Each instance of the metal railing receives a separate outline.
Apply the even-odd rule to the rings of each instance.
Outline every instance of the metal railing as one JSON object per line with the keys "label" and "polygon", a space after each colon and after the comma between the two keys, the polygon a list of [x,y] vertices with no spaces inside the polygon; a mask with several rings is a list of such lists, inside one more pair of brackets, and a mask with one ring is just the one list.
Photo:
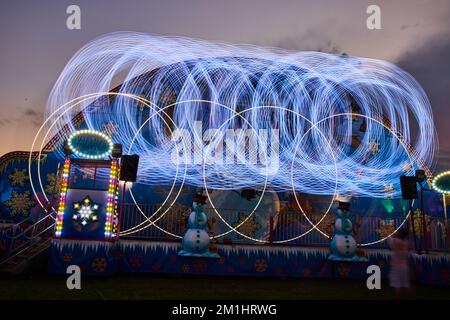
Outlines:
{"label": "metal railing", "polygon": [[[264,239],[275,245],[320,246],[328,246],[331,240],[316,230],[311,231],[312,227],[300,213],[288,214],[277,214],[263,222],[250,219],[246,222],[255,226],[242,225],[237,230],[245,234],[254,231],[253,237]],[[183,235],[186,229],[186,222],[191,209],[186,207],[182,207],[171,209],[153,225],[147,228],[141,228],[149,224],[143,215],[139,212],[134,204],[125,204],[123,213],[121,230],[126,230],[142,223],[140,230],[120,236],[121,238],[136,239],[144,239],[164,241],[179,241],[179,237]],[[352,223],[357,226],[355,236],[357,243],[368,244],[372,248],[389,248],[389,241],[379,241],[385,238],[404,222],[404,217],[389,218],[373,216],[352,216]],[[448,230],[445,226],[443,219],[433,218],[428,224],[427,234],[429,251],[449,251]],[[233,226],[250,212],[237,211],[232,209],[218,208],[224,218]],[[244,237],[238,236],[235,232],[231,232],[218,239],[218,243],[228,243],[243,244],[256,243]],[[334,217],[330,215],[316,226],[327,235],[332,234],[332,227],[334,223]],[[217,222],[212,224],[212,233],[216,235],[220,231],[229,230],[220,226],[224,223],[209,210],[205,209],[205,213],[210,221],[213,216]],[[147,217],[152,214],[158,209],[160,205],[139,205]],[[423,239],[421,230],[416,230],[418,243]],[[153,222],[166,209],[163,209],[152,218]],[[303,236],[287,242],[281,240],[295,238],[303,233],[307,233]],[[414,242],[411,234],[411,249]],[[409,220],[403,226],[409,227]],[[254,211],[257,216],[262,211]],[[168,233],[180,236],[174,236]]]}
{"label": "metal railing", "polygon": [[[184,207],[180,207],[172,208],[161,218],[153,225],[149,227],[142,228],[150,224],[134,204],[124,204],[121,223],[121,238],[140,239],[163,240],[175,240],[179,239],[175,235],[184,234],[186,221],[191,209]],[[159,205],[140,204],[141,209],[146,215],[148,217],[158,210]],[[164,208],[154,216],[150,221],[155,221],[167,208]]]}
{"label": "metal railing", "polygon": [[[329,246],[330,239],[326,237],[316,230],[311,230],[311,226],[301,214],[295,212],[276,214],[264,220],[260,219],[255,220],[251,218],[236,230],[246,234],[250,233],[254,237],[267,240],[268,244],[291,246]],[[125,204],[121,224],[121,238],[160,241],[180,241],[180,237],[185,233],[187,220],[192,208],[184,206],[174,206],[168,209],[164,216],[148,228],[149,223],[134,204]],[[0,264],[5,263],[24,252],[34,244],[50,237],[54,231],[55,219],[53,211],[48,214],[44,211],[44,216],[24,229],[22,227],[26,220],[16,223],[1,231],[3,238],[7,240],[7,253],[0,259]],[[388,218],[371,216],[369,217],[353,217],[354,225],[359,225],[355,237],[358,243],[368,243],[377,242],[369,247],[376,248],[389,248],[388,241],[378,241],[393,231],[403,222],[404,218]],[[428,246],[430,251],[449,251],[449,230],[442,219],[433,218],[427,225]],[[250,213],[226,208],[218,208],[225,219],[234,227]],[[205,210],[213,235],[228,230],[221,221],[211,210]],[[231,232],[226,235],[217,239],[218,243],[245,244],[253,243],[259,244]],[[330,215],[316,226],[327,234],[332,234],[333,217]],[[147,217],[151,215],[161,206],[144,204],[139,206]],[[150,220],[154,221],[168,208],[163,208]],[[305,236],[286,242],[279,243],[284,239],[294,238],[306,232]],[[420,226],[417,231],[419,243],[423,238]],[[267,212],[257,211],[253,214],[267,216]],[[414,242],[411,236],[411,250]]]}
{"label": "metal railing", "polygon": [[7,249],[3,257],[0,257],[0,265],[5,263],[13,259],[31,247],[34,244],[46,237],[47,238],[51,236],[54,231],[55,221],[54,212],[49,213],[45,212],[43,216],[35,222],[23,229],[21,225],[28,224],[28,219],[14,224],[5,229],[2,230],[2,237],[7,241]]}

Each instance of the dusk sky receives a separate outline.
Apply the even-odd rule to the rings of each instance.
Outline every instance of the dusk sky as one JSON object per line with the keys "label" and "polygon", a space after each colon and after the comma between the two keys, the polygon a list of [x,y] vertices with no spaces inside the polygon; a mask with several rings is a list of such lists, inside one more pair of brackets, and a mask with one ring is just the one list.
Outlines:
{"label": "dusk sky", "polygon": [[[118,31],[136,31],[162,35],[183,36],[236,43],[247,43],[264,46],[275,46],[295,50],[318,50],[387,60],[396,64],[412,74],[424,88],[431,102],[439,137],[439,167],[450,169],[450,129],[448,112],[450,104],[450,0],[410,0],[396,1],[334,0],[296,1],[254,0],[249,1],[167,0],[129,0],[125,1],[111,0],[52,0],[9,0],[2,2],[0,13],[0,93],[1,97],[0,118],[0,155],[14,150],[29,150],[34,135],[43,121],[43,112],[48,94],[62,69],[73,54],[87,42],[102,34]],[[66,7],[74,3],[81,7],[81,30],[67,30],[66,25]],[[366,26],[366,7],[372,3],[381,7],[381,30],[369,30]]]}

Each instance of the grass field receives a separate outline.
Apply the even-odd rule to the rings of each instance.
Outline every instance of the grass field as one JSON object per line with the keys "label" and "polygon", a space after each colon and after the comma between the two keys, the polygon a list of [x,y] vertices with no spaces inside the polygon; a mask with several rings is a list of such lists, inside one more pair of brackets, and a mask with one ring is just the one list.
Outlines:
{"label": "grass field", "polygon": [[[66,278],[61,276],[52,276],[40,274],[17,275],[0,275],[0,299],[99,299],[103,300],[118,299],[231,299],[286,299],[290,300],[313,299],[395,299],[395,293],[386,283],[382,283],[382,290],[367,290],[365,281],[345,280],[313,279],[295,279],[232,277],[156,275],[141,274],[129,275],[116,275],[104,278],[88,277],[82,278],[81,285],[81,290],[67,290],[66,285]],[[450,299],[450,288],[446,287],[420,286],[414,286],[412,294],[402,298],[407,299]]]}

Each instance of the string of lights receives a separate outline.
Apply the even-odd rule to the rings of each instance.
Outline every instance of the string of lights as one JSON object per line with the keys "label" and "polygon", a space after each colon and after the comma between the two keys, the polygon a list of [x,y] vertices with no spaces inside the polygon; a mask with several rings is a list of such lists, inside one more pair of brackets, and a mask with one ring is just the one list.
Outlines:
{"label": "string of lights", "polygon": [[115,238],[117,232],[118,218],[117,204],[118,196],[118,180],[118,175],[120,174],[119,169],[117,164],[117,160],[112,160],[110,168],[110,176],[108,188],[108,193],[106,207],[105,233],[105,239]]}
{"label": "string of lights", "polygon": [[63,225],[63,218],[65,210],[66,203],[66,199],[68,184],[68,180],[70,168],[70,159],[66,158],[64,163],[61,182],[61,188],[60,193],[59,206],[56,221],[56,228],[55,235],[56,237],[60,237],[62,233]]}

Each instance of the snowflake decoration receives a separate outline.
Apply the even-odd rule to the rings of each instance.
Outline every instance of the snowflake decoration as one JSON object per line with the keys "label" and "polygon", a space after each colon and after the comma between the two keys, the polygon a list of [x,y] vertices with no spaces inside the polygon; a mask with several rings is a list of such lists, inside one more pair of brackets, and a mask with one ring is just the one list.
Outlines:
{"label": "snowflake decoration", "polygon": [[369,147],[370,150],[372,154],[377,154],[380,150],[380,143],[376,141],[371,141]]}
{"label": "snowflake decoration", "polygon": [[259,272],[263,272],[267,270],[268,265],[266,261],[267,260],[261,259],[257,259],[255,262],[254,266],[256,271]]}
{"label": "snowflake decoration", "polygon": [[71,175],[69,179],[70,179],[70,184],[74,184],[77,183],[78,177],[75,173],[74,175]]}
{"label": "snowflake decoration", "polygon": [[22,187],[24,186],[25,181],[27,178],[26,169],[20,170],[19,170],[16,168],[14,172],[15,173],[10,174],[9,177],[11,181],[11,185],[13,186],[17,186],[18,185]]}
{"label": "snowflake decoration", "polygon": [[[416,236],[420,239],[423,235],[422,213],[419,208],[414,211],[414,227]],[[429,215],[425,215],[425,221],[427,228],[426,232],[430,232],[431,230],[430,221],[431,223],[431,218]],[[410,222],[409,227],[409,229],[412,234],[412,225]]]}
{"label": "snowflake decoration", "polygon": [[177,98],[174,92],[170,91],[169,92],[165,92],[159,96],[159,101],[164,102],[166,102],[162,104],[164,104],[166,105],[175,103],[177,99],[175,98]]}
{"label": "snowflake decoration", "polygon": [[401,165],[403,172],[406,173],[410,172],[413,168],[411,164],[409,162],[405,161],[401,164]]}
{"label": "snowflake decoration", "polygon": [[45,187],[45,193],[51,195],[55,196],[59,195],[60,191],[60,184],[58,180],[59,180],[56,174],[54,173],[48,173],[46,176],[47,183]]}
{"label": "snowflake decoration", "polygon": [[[144,111],[144,110],[147,106],[146,107],[146,102],[139,100],[137,100],[136,106],[139,108],[140,112]],[[147,100],[148,99],[144,96],[146,95],[140,94],[139,97],[141,99]]]}
{"label": "snowflake decoration", "polygon": [[328,234],[332,234],[333,230],[333,226],[335,222],[335,217],[330,214],[328,214],[323,217],[321,222],[318,225],[324,232]]}
{"label": "snowflake decoration", "polygon": [[94,174],[89,171],[85,171],[87,172],[83,172],[82,175],[82,180],[87,180],[92,179],[94,178]]}
{"label": "snowflake decoration", "polygon": [[395,190],[393,184],[385,184],[384,187],[384,191],[387,195],[388,198],[391,198],[393,193],[394,193]]}
{"label": "snowflake decoration", "polygon": [[338,267],[338,270],[341,277],[347,277],[349,274],[351,269],[349,265],[346,263],[340,263]]}
{"label": "snowflake decoration", "polygon": [[385,238],[390,236],[395,230],[394,220],[388,220],[386,221],[381,221],[380,226],[376,231],[380,238]]}
{"label": "snowflake decoration", "polygon": [[118,132],[118,125],[114,122],[110,121],[104,124],[103,125],[103,130],[107,135],[112,136]]}
{"label": "snowflake decoration", "polygon": [[95,258],[91,265],[93,271],[99,273],[104,272],[108,264],[105,258],[101,257],[96,257],[98,258]]}
{"label": "snowflake decoration", "polygon": [[292,207],[287,207],[282,214],[284,220],[283,220],[286,224],[287,225],[298,222],[300,220],[300,216],[299,212],[295,211]]}
{"label": "snowflake decoration", "polygon": [[[254,215],[243,223],[242,223],[247,217],[248,216],[242,213],[239,213],[239,217],[238,220],[233,226],[235,229],[238,225],[240,227],[236,229],[243,234],[247,235],[248,236],[255,237],[256,233],[261,227],[261,226],[256,220],[256,216]],[[243,236],[239,234],[238,233],[238,238],[243,238]]]}
{"label": "snowflake decoration", "polygon": [[89,196],[86,196],[81,202],[77,202],[73,203],[73,208],[78,212],[74,214],[72,218],[73,220],[78,222],[79,221],[83,227],[92,222],[94,222],[98,221],[98,216],[97,212],[99,208],[99,205],[95,203],[91,200]]}
{"label": "snowflake decoration", "polygon": [[30,198],[30,192],[28,191],[23,192],[25,193],[18,193],[17,191],[13,191],[11,199],[7,201],[4,202],[5,206],[9,208],[11,212],[11,216],[15,216],[20,215],[25,216],[29,216],[30,211],[29,213],[30,208],[34,207],[36,203]]}

